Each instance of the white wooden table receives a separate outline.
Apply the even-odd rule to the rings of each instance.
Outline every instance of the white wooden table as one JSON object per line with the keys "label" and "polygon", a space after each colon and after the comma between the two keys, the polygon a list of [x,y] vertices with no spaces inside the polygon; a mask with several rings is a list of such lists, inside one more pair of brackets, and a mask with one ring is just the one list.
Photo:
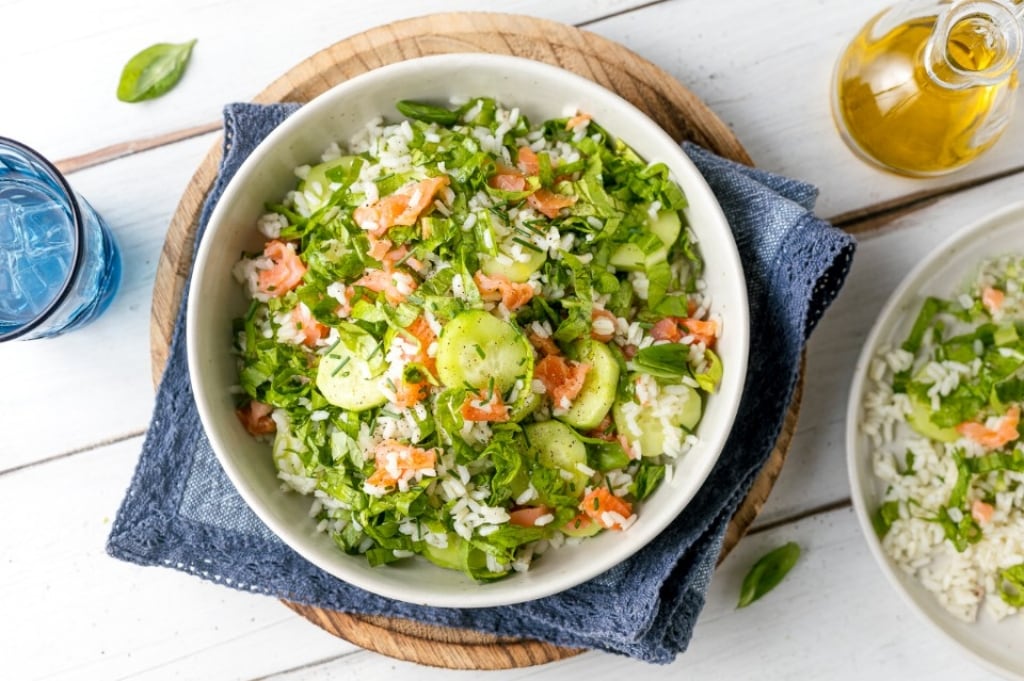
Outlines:
{"label": "white wooden table", "polygon": [[[241,593],[165,569],[136,567],[106,557],[104,543],[137,459],[153,403],[149,348],[149,312],[155,268],[169,219],[185,185],[212,143],[223,103],[247,99],[304,57],[346,36],[391,21],[435,11],[497,9],[557,19],[617,40],[662,67],[704,99],[735,131],[759,167],[811,181],[820,187],[819,212],[861,236],[860,247],[844,292],[820,325],[810,345],[804,407],[787,465],[756,527],[718,571],[689,651],[667,668],[594,652],[552,665],[492,674],[491,679],[618,679],[639,673],[650,679],[828,678],[979,679],[990,677],[908,610],[873,563],[850,507],[843,446],[846,395],[856,355],[884,299],[907,270],[939,239],[1024,194],[1024,112],[994,151],[964,173],[931,181],[901,179],[862,165],[839,141],[828,111],[830,68],[846,40],[888,0],[809,3],[803,0],[704,2],[700,0],[511,0],[499,8],[471,0],[364,2],[241,0],[116,1],[0,0],[1,134],[19,139],[74,168],[69,180],[109,221],[125,252],[124,283],[109,313],[88,328],[54,340],[5,344],[0,357],[0,679],[318,679],[471,678],[469,673],[421,668],[359,649],[308,624],[272,598]],[[113,96],[120,69],[127,57],[150,43],[198,38],[191,66],[181,85],[167,97],[142,105],[121,104]],[[800,543],[805,554],[783,585],[747,610],[733,609],[742,575],[760,553],[790,539]]]}

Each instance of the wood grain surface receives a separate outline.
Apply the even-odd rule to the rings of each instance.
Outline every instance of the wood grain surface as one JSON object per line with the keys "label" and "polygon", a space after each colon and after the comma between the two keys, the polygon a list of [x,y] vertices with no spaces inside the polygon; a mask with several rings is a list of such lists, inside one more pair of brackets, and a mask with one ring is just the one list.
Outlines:
{"label": "wood grain surface", "polygon": [[[253,100],[262,103],[289,101],[305,102],[343,81],[384,65],[420,56],[464,52],[486,52],[519,56],[555,65],[588,78],[615,92],[644,111],[676,140],[691,140],[727,158],[748,164],[752,161],[730,129],[692,93],[665,72],[620,45],[589,32],[555,22],[522,16],[484,13],[436,14],[390,24],[347,38],[309,57],[268,86]],[[286,602],[288,606],[324,630],[368,649],[406,661],[454,669],[505,669],[540,664],[572,656],[582,652],[532,640],[503,638],[466,630],[432,626],[395,618],[360,616]],[[221,156],[221,142],[218,138],[189,183],[170,222],[156,274],[151,313],[151,346],[153,381],[158,383],[165,364],[178,310],[191,265],[193,242],[202,205],[213,183]],[[781,470],[796,424],[802,394],[798,387],[774,451],[730,525],[719,561],[736,545],[760,512]]]}

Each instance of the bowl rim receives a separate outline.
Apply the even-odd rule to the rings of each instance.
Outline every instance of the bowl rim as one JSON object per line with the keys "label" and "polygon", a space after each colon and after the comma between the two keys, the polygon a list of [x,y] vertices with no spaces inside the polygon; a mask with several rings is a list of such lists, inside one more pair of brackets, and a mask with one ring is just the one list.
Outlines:
{"label": "bowl rim", "polygon": [[[522,57],[471,52],[423,56],[381,66],[342,82],[311,99],[268,134],[244,160],[226,186],[210,216],[195,255],[186,312],[186,342],[191,385],[200,418],[216,458],[246,504],[274,534],[299,555],[334,577],[372,593],[411,603],[441,607],[475,608],[509,605],[559,593],[601,574],[636,554],[663,532],[692,501],[721,457],[738,412],[746,378],[750,348],[749,305],[744,271],[732,231],[717,198],[696,166],[669,135],[645,113],[618,94],[585,77],[556,66]],[[282,140],[287,140],[314,112],[368,82],[427,67],[443,69],[466,65],[469,59],[472,66],[514,70],[542,78],[573,82],[573,92],[590,92],[594,98],[614,103],[651,139],[663,146],[663,156],[670,157],[673,179],[682,184],[677,168],[687,172],[688,194],[695,190],[704,196],[723,241],[714,247],[725,251],[718,256],[728,262],[737,286],[729,332],[737,346],[736,357],[726,369],[732,385],[728,393],[721,389],[715,397],[721,401],[722,431],[700,437],[711,449],[704,466],[696,472],[685,503],[678,504],[663,522],[638,535],[637,528],[631,528],[627,552],[613,553],[614,558],[593,561],[587,570],[578,571],[570,578],[551,579],[549,584],[517,579],[518,573],[489,584],[518,583],[518,587],[491,591],[480,588],[471,599],[464,594],[426,594],[415,588],[385,588],[359,571],[350,571],[342,561],[325,561],[305,546],[309,539],[266,512],[222,441],[213,404],[198,383],[197,319],[202,297],[198,292],[216,234],[227,221],[224,215],[245,181]],[[340,557],[351,558],[338,551]]]}
{"label": "bowl rim", "polygon": [[[876,355],[882,341],[898,327],[897,316],[900,310],[918,294],[928,277],[939,264],[962,246],[975,240],[980,233],[1005,227],[1006,220],[1024,221],[1024,201],[1008,204],[957,230],[933,248],[907,273],[889,296],[874,322],[857,358],[848,394],[845,421],[845,441],[847,474],[851,490],[851,499],[861,532],[875,561],[891,586],[899,595],[905,604],[934,631],[953,643],[970,658],[983,667],[1000,675],[1024,681],[1024,667],[1020,670],[1010,669],[988,658],[956,636],[920,605],[901,580],[901,575],[883,548],[875,532],[866,500],[867,490],[873,480],[861,480],[858,464],[870,450],[860,451],[860,420],[863,402],[868,388],[868,375],[871,361]],[[941,617],[954,617],[943,610]],[[906,579],[918,581],[916,577],[907,575]]]}

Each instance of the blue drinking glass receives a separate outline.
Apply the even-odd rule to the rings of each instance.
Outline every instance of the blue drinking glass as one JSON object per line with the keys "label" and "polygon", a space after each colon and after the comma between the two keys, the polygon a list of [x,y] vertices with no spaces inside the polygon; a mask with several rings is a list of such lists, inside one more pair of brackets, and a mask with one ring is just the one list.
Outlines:
{"label": "blue drinking glass", "polygon": [[52,337],[87,324],[99,316],[112,301],[121,279],[121,259],[119,249],[108,227],[90,205],[70,187],[65,178],[51,163],[24,144],[0,136],[0,341]]}

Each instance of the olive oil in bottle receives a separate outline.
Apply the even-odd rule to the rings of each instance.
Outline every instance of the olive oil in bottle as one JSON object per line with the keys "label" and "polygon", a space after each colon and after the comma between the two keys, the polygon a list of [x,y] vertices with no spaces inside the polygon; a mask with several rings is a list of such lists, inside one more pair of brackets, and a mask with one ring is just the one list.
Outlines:
{"label": "olive oil in bottle", "polygon": [[1010,121],[1018,76],[1016,70],[1024,37],[1023,4],[1019,8],[1004,0],[980,0],[947,2],[908,2],[887,10],[871,20],[846,48],[835,69],[833,88],[833,116],[845,141],[859,155],[887,169],[907,175],[924,176],[945,174],[964,166],[993,145]]}

